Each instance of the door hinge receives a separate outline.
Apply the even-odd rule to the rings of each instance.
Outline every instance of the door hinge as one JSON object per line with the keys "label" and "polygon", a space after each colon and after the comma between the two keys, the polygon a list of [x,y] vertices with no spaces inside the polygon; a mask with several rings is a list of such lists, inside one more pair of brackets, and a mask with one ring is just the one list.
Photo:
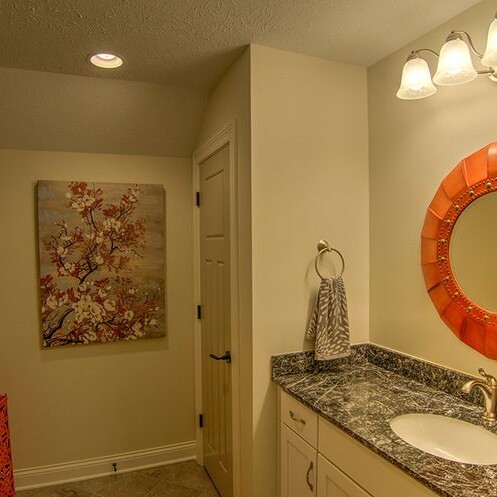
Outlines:
{"label": "door hinge", "polygon": [[202,307],[201,305],[197,305],[197,319],[202,319]]}
{"label": "door hinge", "polygon": [[199,207],[200,205],[200,192],[196,192],[196,206]]}
{"label": "door hinge", "polygon": [[203,414],[199,414],[199,418],[198,420],[199,424],[199,428],[203,428]]}

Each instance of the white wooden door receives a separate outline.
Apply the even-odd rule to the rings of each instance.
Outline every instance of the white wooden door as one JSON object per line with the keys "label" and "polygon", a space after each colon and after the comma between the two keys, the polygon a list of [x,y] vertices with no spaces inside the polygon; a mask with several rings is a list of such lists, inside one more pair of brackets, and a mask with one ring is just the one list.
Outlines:
{"label": "white wooden door", "polygon": [[229,149],[227,145],[200,164],[200,219],[201,299],[202,311],[201,324],[202,346],[202,385],[204,465],[206,469],[222,497],[232,497],[232,443],[230,349],[230,248],[229,175]]}
{"label": "white wooden door", "polygon": [[318,457],[318,488],[317,493],[318,497],[372,497],[369,493],[364,490],[346,475],[326,459],[319,454]]}
{"label": "white wooden door", "polygon": [[316,496],[316,473],[317,451],[284,424],[280,422],[281,430],[280,440],[281,444],[280,455],[280,497],[309,497]]}

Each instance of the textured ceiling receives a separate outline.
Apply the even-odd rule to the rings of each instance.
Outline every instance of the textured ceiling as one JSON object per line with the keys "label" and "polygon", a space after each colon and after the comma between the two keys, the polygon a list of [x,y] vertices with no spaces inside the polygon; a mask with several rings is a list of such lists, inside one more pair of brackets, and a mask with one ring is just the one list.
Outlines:
{"label": "textured ceiling", "polygon": [[[478,2],[477,0],[185,0],[0,0],[0,66],[90,76],[100,76],[202,88],[210,88],[247,44],[254,43],[367,67],[392,52]],[[121,68],[106,72],[92,67],[86,61],[86,54],[97,51],[111,51],[122,55],[126,62]]]}

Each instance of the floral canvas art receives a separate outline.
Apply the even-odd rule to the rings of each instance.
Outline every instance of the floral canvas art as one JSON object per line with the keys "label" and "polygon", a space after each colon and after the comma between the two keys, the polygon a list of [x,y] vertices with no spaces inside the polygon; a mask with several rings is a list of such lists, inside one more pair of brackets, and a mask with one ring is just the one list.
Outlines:
{"label": "floral canvas art", "polygon": [[140,185],[47,181],[38,181],[38,220],[40,271],[41,320],[44,347],[53,347],[72,344],[124,341],[165,336],[166,328],[164,276],[164,191],[161,185]]}

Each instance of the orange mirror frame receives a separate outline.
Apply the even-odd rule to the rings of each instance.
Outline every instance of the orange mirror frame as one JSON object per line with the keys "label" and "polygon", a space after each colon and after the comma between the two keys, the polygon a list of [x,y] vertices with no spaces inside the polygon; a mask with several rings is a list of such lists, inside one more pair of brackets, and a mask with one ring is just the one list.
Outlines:
{"label": "orange mirror frame", "polygon": [[427,210],[422,233],[421,261],[426,288],[441,318],[460,340],[491,359],[497,359],[497,314],[479,306],[464,293],[456,281],[449,258],[451,237],[455,223],[463,211],[473,202],[484,195],[497,191],[497,141],[476,152],[460,162],[443,180]]}

